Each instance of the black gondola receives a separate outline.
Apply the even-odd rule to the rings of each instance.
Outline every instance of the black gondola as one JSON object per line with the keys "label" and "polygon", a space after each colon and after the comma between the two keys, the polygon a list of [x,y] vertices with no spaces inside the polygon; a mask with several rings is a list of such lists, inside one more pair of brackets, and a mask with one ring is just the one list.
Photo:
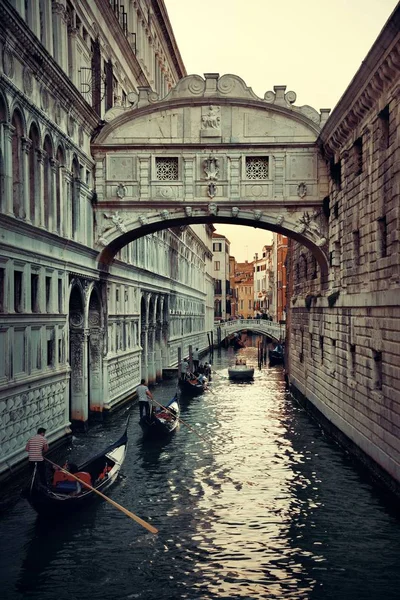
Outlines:
{"label": "black gondola", "polygon": [[179,380],[179,385],[181,389],[184,396],[192,397],[200,395],[205,391],[207,387],[204,383],[200,383],[196,378],[192,379],[187,378]]}
{"label": "black gondola", "polygon": [[[51,485],[43,486],[35,471],[28,489],[24,490],[23,495],[37,512],[46,516],[67,514],[83,507],[90,503],[98,495],[94,491],[77,482],[72,478],[68,479],[68,475],[60,471],[55,471]],[[77,467],[74,475],[97,490],[103,492],[113,484],[116,480],[126,455],[128,422],[121,438],[101,452]]]}
{"label": "black gondola", "polygon": [[161,408],[153,413],[151,420],[146,416],[142,417],[139,422],[145,436],[149,436],[160,437],[171,434],[177,427],[179,423],[180,408],[177,396],[176,394],[173,399],[163,408]]}
{"label": "black gondola", "polygon": [[277,345],[273,350],[269,350],[269,366],[273,366],[285,363],[284,362],[284,351],[282,346],[281,345]]}

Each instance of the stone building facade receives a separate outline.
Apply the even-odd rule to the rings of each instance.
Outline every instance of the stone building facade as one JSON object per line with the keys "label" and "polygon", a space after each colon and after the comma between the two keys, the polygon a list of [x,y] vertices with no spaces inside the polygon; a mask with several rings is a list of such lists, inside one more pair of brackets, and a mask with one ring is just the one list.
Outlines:
{"label": "stone building facade", "polygon": [[292,242],[288,270],[291,275],[290,288],[288,374],[291,390],[319,415],[334,434],[399,491],[400,477],[400,326],[400,149],[399,145],[400,107],[400,9],[399,5],[390,18],[321,132],[318,142],[329,167],[329,195],[324,199],[323,211],[329,222],[329,236],[327,250],[329,261],[329,287],[323,292],[314,257],[302,247]]}
{"label": "stone building facade", "polygon": [[226,320],[230,318],[232,313],[231,308],[231,291],[229,271],[230,265],[230,241],[224,236],[215,232],[213,234],[213,265],[214,287],[214,320]]}
{"label": "stone building facade", "polygon": [[[90,414],[107,411],[130,397],[142,374],[151,383],[161,378],[163,368],[176,365],[179,346],[187,355],[189,345],[205,347],[213,322],[213,293],[211,267],[212,226],[197,225],[192,228],[167,229],[128,244],[118,253],[106,276],[100,272],[95,241],[99,232],[95,209],[97,201],[95,164],[91,151],[91,139],[103,124],[104,115],[136,101],[141,85],[162,97],[186,74],[162,0],[133,0],[126,2],[59,0],[5,0],[0,3],[0,429],[0,475],[23,459],[26,439],[40,426],[46,426],[50,443],[63,438],[71,421],[85,425]],[[106,211],[102,218],[112,224],[118,219]]]}

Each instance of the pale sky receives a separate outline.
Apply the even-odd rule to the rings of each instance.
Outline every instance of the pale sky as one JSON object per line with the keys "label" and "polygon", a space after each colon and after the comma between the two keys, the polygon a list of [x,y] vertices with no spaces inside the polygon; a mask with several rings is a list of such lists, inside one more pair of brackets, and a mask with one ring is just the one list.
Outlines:
{"label": "pale sky", "polygon": [[[397,4],[397,0],[173,0],[165,0],[167,9],[181,55],[188,74],[203,74],[207,72],[230,73],[240,76],[253,91],[261,97],[275,85],[287,85],[287,91],[294,91],[297,95],[296,106],[308,104],[316,109],[334,107],[346,89],[387,20]],[[270,243],[272,236],[268,231],[230,225],[218,225],[217,232],[228,237],[231,243],[231,254],[239,261],[252,260],[256,252],[260,253],[263,245]]]}

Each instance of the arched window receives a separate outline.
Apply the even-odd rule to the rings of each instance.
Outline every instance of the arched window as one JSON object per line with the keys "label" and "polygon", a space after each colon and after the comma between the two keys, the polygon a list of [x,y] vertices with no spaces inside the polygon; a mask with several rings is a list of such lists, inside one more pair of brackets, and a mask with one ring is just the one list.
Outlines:
{"label": "arched window", "polygon": [[44,182],[43,188],[44,204],[44,224],[47,230],[49,228],[50,222],[51,207],[52,189],[51,161],[53,155],[53,151],[51,141],[48,135],[45,137],[43,149],[45,153],[44,160],[43,176]]}
{"label": "arched window", "polygon": [[55,224],[57,232],[61,233],[61,199],[62,177],[62,169],[65,163],[64,158],[64,154],[61,146],[58,146],[57,151],[56,160],[57,158],[56,181],[56,207]]}
{"label": "arched window", "polygon": [[12,137],[12,164],[13,186],[13,211],[15,216],[18,217],[22,215],[23,199],[22,197],[23,193],[23,188],[22,153],[21,139],[23,136],[23,122],[21,114],[17,108],[13,113],[12,122],[14,129]]}
{"label": "arched window", "polygon": [[78,160],[76,156],[75,156],[72,163],[72,197],[71,202],[72,224],[72,237],[76,238],[78,230],[79,212],[79,205],[80,183],[80,169]]}
{"label": "arched window", "polygon": [[36,206],[36,202],[38,198],[39,190],[39,184],[38,161],[37,152],[39,148],[39,133],[36,124],[32,124],[29,133],[29,138],[32,143],[29,152],[28,165],[29,163],[29,187],[30,209],[30,219],[34,225],[36,223],[36,219],[38,215]]}

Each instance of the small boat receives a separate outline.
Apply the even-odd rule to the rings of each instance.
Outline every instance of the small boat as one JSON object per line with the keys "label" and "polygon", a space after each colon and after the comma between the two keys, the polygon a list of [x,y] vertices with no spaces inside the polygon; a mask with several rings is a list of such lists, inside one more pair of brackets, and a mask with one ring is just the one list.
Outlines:
{"label": "small boat", "polygon": [[190,397],[201,395],[207,388],[207,384],[199,382],[196,378],[192,379],[187,378],[178,382],[181,388],[183,395],[192,396]]}
{"label": "small boat", "polygon": [[254,368],[247,366],[245,359],[239,359],[234,366],[228,367],[228,375],[231,380],[242,381],[247,381],[253,379],[254,373]]}
{"label": "small boat", "polygon": [[273,366],[284,363],[284,351],[282,346],[281,345],[277,345],[271,350],[269,350],[269,366]]}
{"label": "small boat", "polygon": [[[29,487],[22,494],[37,512],[46,516],[67,514],[85,506],[98,496],[96,492],[82,485],[61,470],[55,470],[51,485],[45,486],[39,481],[39,477],[34,473]],[[118,440],[85,462],[71,470],[75,477],[92,486],[95,490],[103,492],[113,484],[117,478],[126,455],[127,445],[127,438],[128,420],[124,433]]]}
{"label": "small boat", "polygon": [[156,437],[167,435],[173,432],[177,428],[179,421],[180,408],[177,396],[176,394],[174,397],[165,407],[161,408],[154,412],[151,419],[146,416],[141,418],[139,422],[145,436],[154,436]]}

